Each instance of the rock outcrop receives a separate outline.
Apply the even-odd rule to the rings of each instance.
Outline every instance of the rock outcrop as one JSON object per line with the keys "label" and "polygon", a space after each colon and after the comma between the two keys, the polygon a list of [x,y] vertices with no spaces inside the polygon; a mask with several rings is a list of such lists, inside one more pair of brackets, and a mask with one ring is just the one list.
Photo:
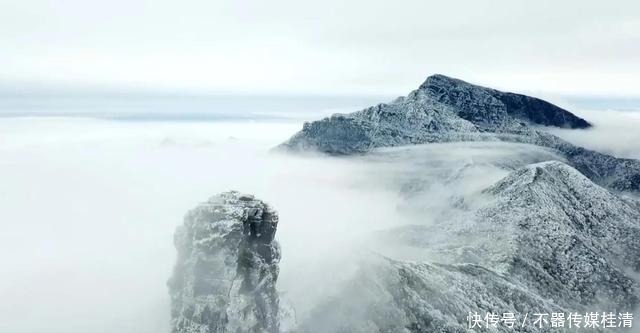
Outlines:
{"label": "rock outcrop", "polygon": [[171,299],[171,324],[173,333],[275,333],[280,331],[279,302],[276,286],[279,270],[280,249],[274,238],[278,222],[278,214],[266,204],[250,195],[243,195],[237,192],[227,192],[213,197],[192,210],[186,215],[184,224],[176,229],[175,244],[178,254],[173,274],[168,283]]}
{"label": "rock outcrop", "polygon": [[342,155],[365,153],[375,148],[438,142],[467,141],[507,141],[533,144],[558,150],[570,164],[598,184],[622,191],[640,191],[640,161],[617,158],[579,147],[544,131],[542,126],[582,129],[592,126],[586,121],[561,108],[539,99],[517,94],[503,92],[470,84],[466,82],[441,75],[430,76],[417,90],[404,97],[350,114],[337,114],[325,119],[304,124],[303,129],[278,148],[290,151],[302,151],[313,150],[331,154]]}

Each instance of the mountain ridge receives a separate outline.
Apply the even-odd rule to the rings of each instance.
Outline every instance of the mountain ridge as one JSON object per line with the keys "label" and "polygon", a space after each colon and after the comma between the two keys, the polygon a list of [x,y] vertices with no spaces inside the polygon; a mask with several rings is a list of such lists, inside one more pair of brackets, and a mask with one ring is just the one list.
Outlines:
{"label": "mountain ridge", "polygon": [[[540,125],[573,128],[586,128],[593,127],[590,123],[566,110],[541,99],[521,94],[500,91],[495,89],[487,88],[441,74],[435,74],[428,77],[418,90],[428,90],[435,99],[443,103],[456,105],[457,101],[468,101],[468,98],[461,98],[460,94],[466,94],[470,92],[476,96],[473,100],[485,102],[480,105],[474,105],[480,109],[485,109],[490,106],[505,109],[500,111],[517,119]],[[486,121],[482,117],[474,119],[474,110],[468,105],[460,105],[464,111],[460,116],[471,121]],[[486,96],[484,100],[477,97],[482,95]]]}
{"label": "mountain ridge", "polygon": [[620,191],[640,192],[640,161],[615,157],[576,146],[556,136],[544,131],[543,125],[568,128],[583,129],[590,128],[591,124],[567,111],[543,100],[528,96],[504,92],[475,85],[442,75],[429,76],[421,86],[404,97],[400,97],[388,103],[383,103],[348,114],[335,114],[330,117],[303,124],[303,129],[275,149],[294,152],[315,151],[336,155],[349,155],[366,153],[376,148],[439,142],[474,141],[500,141],[526,143],[554,149],[566,157],[570,164],[598,184]]}
{"label": "mountain ridge", "polygon": [[[640,269],[640,210],[635,201],[628,201],[595,184],[572,167],[556,160],[528,165],[512,172],[482,192],[492,199],[475,212],[477,219],[463,226],[458,220],[442,221],[427,228],[407,226],[385,231],[379,241],[379,246],[389,243],[389,238],[402,234],[411,239],[423,239],[427,243],[414,245],[452,254],[444,261],[422,260],[416,261],[397,260],[384,256],[363,261],[358,274],[344,286],[340,298],[329,299],[318,307],[302,325],[301,332],[409,332],[413,333],[442,332],[446,333],[469,332],[467,315],[471,313],[514,313],[522,321],[525,314],[560,312],[564,313],[593,311],[594,307],[624,312],[633,310],[639,304],[639,286],[632,276]],[[527,332],[552,332],[550,326],[537,327],[529,322],[523,329]],[[513,332],[513,328],[500,325],[495,328],[481,328],[473,331],[488,332]],[[443,236],[448,241],[441,248],[435,240]],[[594,328],[589,332],[605,332],[605,329]]]}

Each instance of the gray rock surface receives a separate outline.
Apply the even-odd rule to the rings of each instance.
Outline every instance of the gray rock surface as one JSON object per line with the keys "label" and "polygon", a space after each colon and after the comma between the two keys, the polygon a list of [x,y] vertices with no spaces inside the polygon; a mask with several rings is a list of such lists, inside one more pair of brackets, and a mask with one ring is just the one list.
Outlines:
{"label": "gray rock surface", "polygon": [[587,128],[591,126],[588,122],[563,109],[539,99],[473,85],[466,82],[441,75],[430,76],[417,90],[404,97],[350,114],[337,114],[321,120],[303,124],[303,129],[278,147],[288,151],[318,151],[331,154],[342,155],[365,153],[375,148],[438,142],[467,141],[502,141],[528,143],[554,149],[562,153],[570,164],[598,184],[622,191],[640,191],[640,161],[618,158],[575,146],[543,130],[543,125],[567,128]]}
{"label": "gray rock surface", "polygon": [[173,274],[168,283],[171,300],[171,324],[173,333],[274,333],[280,331],[280,310],[276,286],[279,270],[280,249],[274,238],[278,222],[278,214],[266,204],[250,195],[243,195],[237,192],[226,192],[211,198],[193,209],[186,215],[184,224],[176,230],[174,241],[178,254]]}
{"label": "gray rock surface", "polygon": [[484,124],[489,127],[515,119],[525,123],[570,128],[587,128],[591,126],[586,120],[580,118],[565,110],[543,100],[523,95],[499,91],[470,84],[461,80],[447,77],[443,75],[432,75],[418,88],[426,93],[431,99],[453,107],[457,110],[457,114],[462,118],[478,124]]}

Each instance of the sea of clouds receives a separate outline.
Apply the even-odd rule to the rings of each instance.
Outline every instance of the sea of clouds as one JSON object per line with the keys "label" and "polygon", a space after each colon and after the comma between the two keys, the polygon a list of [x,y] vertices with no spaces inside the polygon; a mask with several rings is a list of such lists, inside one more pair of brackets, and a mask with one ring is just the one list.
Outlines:
{"label": "sea of clouds", "polygon": [[[472,196],[508,173],[508,168],[558,156],[541,148],[504,143],[440,144],[407,148],[383,149],[367,157],[333,158],[318,156],[289,156],[269,151],[302,127],[298,122],[216,122],[120,121],[57,117],[35,117],[27,118],[0,118],[0,261],[0,307],[2,332],[127,333],[168,332],[169,308],[166,284],[176,257],[171,236],[187,211],[212,195],[232,189],[254,194],[274,206],[281,216],[277,237],[283,250],[279,288],[301,317],[326,296],[333,294],[337,283],[351,276],[360,253],[379,250],[366,241],[370,234],[406,224],[433,224],[450,209],[449,198],[458,195]],[[557,131],[559,135],[577,144],[627,157],[640,157],[639,137],[640,119],[636,113],[607,113],[584,115],[597,126],[587,131]],[[404,206],[418,199],[423,209],[406,213]],[[411,185],[427,186],[429,190],[412,196]],[[381,249],[385,255],[403,256],[407,254]]]}

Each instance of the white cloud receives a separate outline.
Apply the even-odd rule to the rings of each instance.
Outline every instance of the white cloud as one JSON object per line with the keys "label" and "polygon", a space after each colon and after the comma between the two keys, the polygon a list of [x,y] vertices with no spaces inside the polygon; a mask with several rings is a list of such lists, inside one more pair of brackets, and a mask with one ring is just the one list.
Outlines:
{"label": "white cloud", "polygon": [[[105,332],[139,333],[167,331],[169,315],[166,282],[175,259],[171,236],[187,210],[214,194],[232,189],[254,194],[272,204],[280,212],[280,224],[277,237],[283,249],[279,287],[296,307],[300,316],[334,290],[341,277],[348,278],[361,251],[394,252],[388,249],[366,247],[364,242],[373,231],[409,223],[427,224],[435,221],[451,207],[446,203],[450,195],[472,195],[507,172],[492,165],[495,160],[527,163],[548,155],[544,150],[521,145],[479,143],[475,144],[446,144],[388,150],[363,158],[294,157],[268,153],[268,149],[300,128],[299,124],[151,122],[126,122],[68,118],[0,119],[0,172],[3,180],[0,195],[0,242],[6,250],[0,253],[0,293],[1,331],[19,333],[47,331],[53,333]],[[407,181],[432,186],[430,191],[414,199],[429,203],[428,209],[417,214],[399,214],[400,186]],[[464,178],[443,185],[438,182],[459,171]]]}
{"label": "white cloud", "polygon": [[591,129],[578,131],[557,129],[548,129],[553,133],[577,145],[613,155],[618,157],[640,159],[640,130],[640,112],[636,111],[615,111],[611,110],[601,111],[594,111],[582,110],[575,113],[588,120],[595,126]]}

